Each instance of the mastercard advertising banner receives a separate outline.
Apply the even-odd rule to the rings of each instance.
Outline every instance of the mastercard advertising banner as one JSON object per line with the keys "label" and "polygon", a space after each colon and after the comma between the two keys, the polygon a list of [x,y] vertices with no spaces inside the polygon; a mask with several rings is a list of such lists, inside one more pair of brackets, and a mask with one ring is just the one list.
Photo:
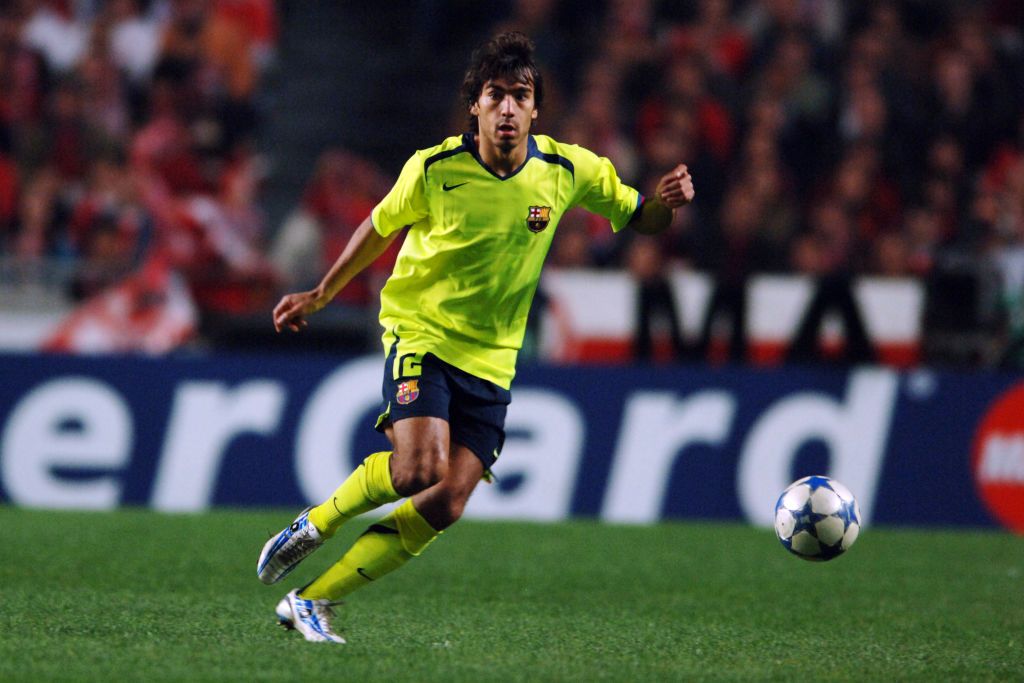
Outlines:
{"label": "mastercard advertising banner", "polygon": [[[788,483],[807,474],[825,474],[840,480],[856,495],[866,524],[921,526],[990,526],[1024,533],[1024,376],[992,373],[958,374],[926,370],[710,367],[705,365],[617,366],[553,366],[524,363],[514,383],[506,424],[507,438],[495,468],[496,482],[479,486],[466,511],[472,518],[552,520],[586,516],[616,523],[643,524],[669,519],[724,519],[771,526],[775,500]],[[64,509],[111,509],[124,505],[143,505],[166,511],[196,511],[219,505],[294,507],[321,501],[369,453],[388,446],[372,427],[385,400],[418,401],[431,389],[410,378],[401,396],[381,396],[383,357],[341,358],[323,356],[83,357],[56,355],[0,355],[0,500],[6,504]]]}

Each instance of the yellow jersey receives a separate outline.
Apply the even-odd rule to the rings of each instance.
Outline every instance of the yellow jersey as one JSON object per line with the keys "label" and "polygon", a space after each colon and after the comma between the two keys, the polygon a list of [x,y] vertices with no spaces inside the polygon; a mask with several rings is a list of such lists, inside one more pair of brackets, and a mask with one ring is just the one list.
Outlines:
{"label": "yellow jersey", "polygon": [[515,373],[516,357],[523,340],[529,310],[559,219],[576,205],[608,218],[614,231],[624,228],[644,201],[640,193],[621,182],[611,162],[579,146],[560,143],[544,135],[529,136],[526,161],[507,177],[500,177],[481,160],[473,133],[448,138],[438,146],[416,152],[406,163],[394,187],[370,214],[374,228],[382,237],[409,228],[392,274],[382,291],[380,316],[386,353],[399,340],[400,352],[429,353],[456,367],[508,389]]}

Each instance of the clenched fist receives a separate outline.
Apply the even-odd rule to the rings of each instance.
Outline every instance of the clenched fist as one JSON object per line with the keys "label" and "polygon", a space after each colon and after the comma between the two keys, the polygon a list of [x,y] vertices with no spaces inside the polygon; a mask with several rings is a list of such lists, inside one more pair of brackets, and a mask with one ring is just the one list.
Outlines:
{"label": "clenched fist", "polygon": [[681,164],[660,179],[656,191],[658,199],[669,208],[675,209],[690,203],[695,195],[692,179],[685,164]]}

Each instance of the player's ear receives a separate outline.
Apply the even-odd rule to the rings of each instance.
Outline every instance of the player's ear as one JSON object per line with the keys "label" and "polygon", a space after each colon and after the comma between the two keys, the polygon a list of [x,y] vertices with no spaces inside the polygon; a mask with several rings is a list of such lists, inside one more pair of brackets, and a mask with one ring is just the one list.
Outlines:
{"label": "player's ear", "polygon": [[469,109],[469,113],[474,116],[479,116],[479,107],[478,102],[474,102]]}
{"label": "player's ear", "polygon": [[538,109],[534,108],[531,113],[531,119],[535,121],[538,117],[539,113]]}

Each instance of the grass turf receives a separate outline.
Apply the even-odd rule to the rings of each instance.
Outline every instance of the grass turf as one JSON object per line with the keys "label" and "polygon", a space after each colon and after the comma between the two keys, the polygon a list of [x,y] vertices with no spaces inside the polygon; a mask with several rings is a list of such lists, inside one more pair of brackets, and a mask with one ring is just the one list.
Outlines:
{"label": "grass turf", "polygon": [[255,560],[264,539],[289,521],[291,512],[220,511],[201,515],[165,515],[137,510],[102,513],[42,512],[0,507],[4,557],[0,570],[0,680],[488,681],[605,680],[1024,680],[1024,538],[993,532],[950,532],[868,529],[850,553],[828,564],[811,564],[789,556],[766,530],[726,524],[668,524],[651,527],[621,527],[582,522],[549,525],[461,522],[405,569],[351,596],[341,609],[348,646],[309,644],[276,626],[272,608],[283,592],[331,564],[363,525],[354,523],[280,585],[266,588],[255,579]]}

